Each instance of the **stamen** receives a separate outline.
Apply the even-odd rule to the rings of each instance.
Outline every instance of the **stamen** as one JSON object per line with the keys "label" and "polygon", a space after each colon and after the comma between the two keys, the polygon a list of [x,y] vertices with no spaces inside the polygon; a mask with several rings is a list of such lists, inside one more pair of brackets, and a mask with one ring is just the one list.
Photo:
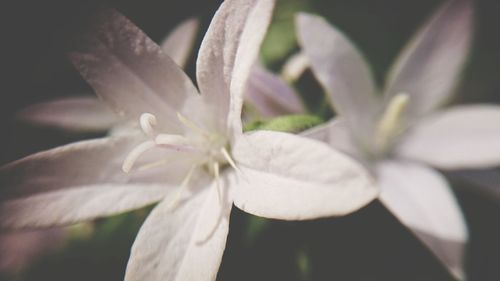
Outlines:
{"label": "stamen", "polygon": [[180,196],[183,190],[188,186],[193,174],[193,173],[198,166],[197,165],[193,165],[188,172],[182,182],[181,185],[175,194],[174,197],[167,208],[168,212],[176,208],[180,200]]}
{"label": "stamen", "polygon": [[399,93],[391,99],[383,115],[378,124],[375,139],[375,143],[377,147],[383,150],[385,149],[391,137],[395,135],[400,126],[401,116],[408,104],[409,100],[409,95],[406,93]]}
{"label": "stamen", "polygon": [[178,146],[190,146],[190,140],[185,137],[181,135],[165,134],[159,134],[155,139],[155,143],[159,145]]}
{"label": "stamen", "polygon": [[140,155],[156,146],[155,142],[151,141],[147,141],[142,143],[137,146],[129,153],[124,161],[122,167],[122,169],[125,173],[129,173]]}
{"label": "stamen", "polygon": [[139,171],[143,171],[158,167],[163,165],[169,162],[169,159],[164,159],[143,165],[136,169]]}
{"label": "stamen", "polygon": [[220,185],[219,163],[218,162],[214,162],[213,164],[215,181],[216,185],[216,187],[218,195],[219,202],[221,205],[222,207],[222,191]]}
{"label": "stamen", "polygon": [[156,126],[157,122],[157,120],[155,116],[153,114],[149,113],[143,113],[140,117],[140,126],[143,132],[147,135],[151,137],[155,137],[155,133],[153,127]]}
{"label": "stamen", "polygon": [[242,174],[242,171],[239,169],[234,161],[225,147],[223,147],[222,149],[221,147],[221,152],[224,157],[229,164],[234,170],[240,174]]}
{"label": "stamen", "polygon": [[210,134],[201,128],[196,124],[182,115],[181,113],[177,112],[177,116],[180,122],[187,127],[196,132],[197,132],[202,135],[208,137]]}

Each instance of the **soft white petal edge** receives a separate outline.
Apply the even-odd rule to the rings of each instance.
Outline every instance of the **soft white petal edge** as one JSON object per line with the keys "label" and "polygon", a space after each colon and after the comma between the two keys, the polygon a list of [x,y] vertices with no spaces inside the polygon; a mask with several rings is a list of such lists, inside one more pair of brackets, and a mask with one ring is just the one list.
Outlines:
{"label": "soft white petal edge", "polygon": [[387,102],[396,95],[402,92],[409,94],[411,99],[407,113],[411,115],[410,119],[417,118],[427,113],[449,99],[451,95],[468,54],[473,28],[473,12],[472,1],[466,0],[452,0],[445,3],[410,42],[397,59],[388,76],[387,88],[384,95]]}
{"label": "soft white petal edge", "polygon": [[274,0],[229,0],[223,2],[215,14],[201,44],[196,65],[197,71],[196,75],[200,91],[208,104],[212,106],[218,115],[217,122],[221,129],[226,129],[228,125],[236,134],[241,132],[241,109],[243,101],[243,95],[252,64],[256,61],[259,50],[270,20],[274,4]]}
{"label": "soft white petal edge", "polygon": [[357,210],[372,201],[378,194],[378,190],[368,172],[360,165],[350,158],[323,143],[306,138],[289,134],[269,131],[257,131],[240,137],[233,148],[233,155],[241,172],[240,180],[235,195],[234,203],[238,208],[255,215],[276,219],[295,220],[312,219],[320,217],[344,215]]}
{"label": "soft white petal edge", "polygon": [[142,280],[195,281],[204,280],[208,281],[215,280],[225,247],[229,226],[229,216],[232,205],[229,196],[229,184],[224,176],[221,183],[223,192],[221,203],[219,199],[216,185],[202,186],[199,192],[194,193],[173,210],[171,206],[171,202],[167,200],[160,203],[150,214],[141,228],[132,248],[132,252],[128,264],[125,280],[130,281]]}
{"label": "soft white petal edge", "polygon": [[88,96],[78,96],[58,99],[29,106],[18,113],[17,118],[22,121],[42,126],[55,128],[72,132],[102,132],[108,130],[117,123],[119,119],[112,110],[107,107],[103,102],[94,97]]}
{"label": "soft white petal edge", "polygon": [[307,57],[313,72],[327,93],[333,106],[339,114],[345,118],[348,125],[354,131],[369,135],[373,125],[373,119],[378,112],[379,100],[375,93],[375,84],[370,70],[362,56],[347,37],[321,17],[301,12],[296,18],[298,39],[304,53]]}
{"label": "soft white petal edge", "polygon": [[184,68],[186,64],[193,47],[199,27],[199,21],[194,18],[190,18],[185,20],[175,27],[161,43],[160,45],[163,52],[172,58],[175,63],[181,67]]}
{"label": "soft white petal edge", "polygon": [[482,104],[480,105],[458,106],[439,112],[420,122],[405,138],[397,152],[402,156],[427,163],[433,166],[444,169],[484,168],[500,165],[500,121],[500,106]]}
{"label": "soft white petal edge", "polygon": [[0,224],[1,228],[21,228],[44,227],[59,225],[63,225],[107,216],[139,208],[159,201],[171,192],[173,188],[163,185],[126,185],[105,184],[93,186],[85,186],[40,194],[5,201],[0,203]]}
{"label": "soft white petal edge", "polygon": [[449,185],[442,175],[431,169],[415,163],[390,161],[379,164],[378,169],[378,177],[381,190],[380,199],[383,203],[402,223],[410,228],[414,233],[447,267],[453,275],[459,278],[463,277],[463,258],[466,244],[468,240],[468,232],[465,219],[458,203]]}

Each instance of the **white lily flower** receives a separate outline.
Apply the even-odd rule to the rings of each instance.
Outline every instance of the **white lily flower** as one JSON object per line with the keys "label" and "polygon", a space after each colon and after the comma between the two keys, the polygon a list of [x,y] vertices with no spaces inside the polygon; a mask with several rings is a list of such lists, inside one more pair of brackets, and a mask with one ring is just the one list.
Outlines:
{"label": "white lily flower", "polygon": [[316,76],[328,94],[331,102],[341,117],[320,128],[307,132],[312,137],[319,138],[342,150],[362,159],[375,170],[382,189],[380,200],[429,247],[457,278],[464,279],[463,264],[464,246],[468,239],[468,231],[460,208],[449,185],[443,176],[428,166],[441,169],[482,168],[500,164],[500,124],[495,120],[500,120],[500,107],[491,105],[456,106],[439,111],[434,110],[450,97],[468,53],[472,31],[473,11],[471,1],[455,0],[445,4],[415,36],[399,57],[391,71],[382,96],[378,96],[370,71],[359,53],[344,35],[318,16],[302,14],[297,17],[299,40]]}
{"label": "white lily flower", "polygon": [[216,13],[202,43],[197,62],[197,80],[201,95],[190,80],[174,62],[162,53],[160,48],[132,23],[115,11],[108,11],[96,19],[94,29],[82,39],[79,51],[71,55],[72,61],[100,98],[121,116],[137,122],[142,133],[131,131],[101,139],[78,142],[29,156],[0,168],[0,180],[6,194],[0,205],[0,226],[13,228],[45,226],[71,223],[111,215],[158,202],[142,226],[134,243],[126,274],[126,280],[214,280],[222,257],[229,226],[229,216],[233,203],[239,208],[252,214],[280,219],[295,220],[341,215],[357,210],[377,196],[377,190],[365,169],[343,154],[320,142],[289,134],[265,131],[242,134],[241,111],[245,85],[271,17],[274,0],[226,0]]}

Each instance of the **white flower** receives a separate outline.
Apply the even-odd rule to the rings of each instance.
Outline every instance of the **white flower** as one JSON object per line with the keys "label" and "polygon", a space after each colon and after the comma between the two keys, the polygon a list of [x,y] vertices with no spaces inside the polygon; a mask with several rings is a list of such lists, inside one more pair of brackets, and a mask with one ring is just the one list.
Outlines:
{"label": "white flower", "polygon": [[[133,124],[123,124],[113,111],[104,103],[94,96],[88,95],[76,95],[78,96],[67,97],[32,105],[24,109],[18,113],[18,119],[22,121],[41,126],[55,128],[69,132],[78,133],[104,132],[109,131],[114,132]],[[191,18],[182,22],[171,31],[160,44],[162,51],[170,57],[180,67],[184,68],[192,51],[195,41],[199,26],[198,20]]]}
{"label": "white flower", "polygon": [[349,158],[320,142],[284,133],[262,131],[242,134],[241,109],[245,85],[271,17],[274,0],[228,0],[223,3],[215,15],[202,43],[197,62],[197,80],[201,95],[190,80],[176,64],[162,53],[160,48],[135,26],[115,11],[108,11],[96,18],[94,29],[82,39],[79,51],[71,55],[72,61],[100,98],[124,119],[136,121],[143,132],[127,130],[121,134],[101,139],[79,142],[32,155],[0,168],[0,181],[6,193],[0,207],[0,227],[28,227],[70,223],[118,213],[158,202],[141,228],[132,249],[126,275],[126,280],[214,280],[222,257],[229,226],[229,216],[233,203],[242,210],[259,216],[293,220],[345,214],[356,210],[375,198],[378,192],[364,169]]}
{"label": "white flower", "polygon": [[446,265],[455,276],[463,279],[462,258],[469,232],[459,206],[445,178],[427,165],[440,169],[483,168],[500,164],[500,111],[500,107],[491,105],[456,106],[440,111],[434,110],[450,97],[468,52],[472,30],[472,12],[471,1],[456,0],[446,3],[412,40],[402,53],[391,70],[382,95],[378,96],[371,74],[362,57],[345,36],[320,17],[304,14],[297,17],[299,40],[316,76],[329,95],[330,100],[341,117],[325,126],[309,132],[310,136],[322,139],[332,145],[363,160],[375,170],[382,190],[380,200],[428,246]]}

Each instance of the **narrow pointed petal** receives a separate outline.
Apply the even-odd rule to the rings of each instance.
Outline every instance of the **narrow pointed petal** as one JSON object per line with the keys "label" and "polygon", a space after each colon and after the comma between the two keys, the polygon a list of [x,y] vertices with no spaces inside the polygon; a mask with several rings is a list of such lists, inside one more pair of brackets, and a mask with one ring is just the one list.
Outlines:
{"label": "narrow pointed petal", "polygon": [[128,185],[106,184],[105,185],[89,186],[81,186],[76,188],[59,190],[10,200],[5,200],[0,202],[0,228],[23,228],[46,227],[58,225],[63,225],[108,216],[143,207],[161,200],[170,193],[172,193],[173,188],[166,185]]}
{"label": "narrow pointed petal", "polygon": [[83,141],[77,142],[31,155],[0,167],[0,183],[2,195],[8,197],[51,191],[68,187],[74,187],[109,182],[123,183],[128,179],[121,169],[122,164],[128,151],[141,141],[137,138],[126,136]]}
{"label": "narrow pointed petal", "polygon": [[215,280],[225,247],[228,232],[230,211],[232,206],[229,196],[229,184],[223,180],[221,184],[223,195],[220,203],[216,185],[206,186],[200,186],[199,190],[183,199],[175,209],[171,209],[171,202],[163,201],[152,211],[141,228],[134,243],[127,268],[125,280],[130,281],[140,280],[197,281],[205,280],[210,281]]}
{"label": "narrow pointed petal", "polygon": [[373,126],[372,122],[378,111],[379,102],[375,92],[375,85],[369,69],[361,55],[348,38],[332,26],[322,17],[302,13],[297,16],[298,39],[309,62],[313,72],[328,94],[333,106],[339,114],[345,118],[348,126],[356,133],[365,136],[370,134]]}
{"label": "narrow pointed petal", "polygon": [[228,126],[237,133],[241,133],[241,110],[246,83],[252,66],[256,60],[261,44],[270,21],[274,4],[274,0],[230,0],[224,2],[217,11],[204,38],[200,48],[197,64],[197,78],[199,87],[202,94],[219,115],[219,126],[224,129]]}
{"label": "narrow pointed petal", "polygon": [[473,20],[472,1],[464,0],[451,0],[446,3],[415,36],[401,54],[390,72],[386,86],[385,97],[387,101],[399,93],[406,93],[410,95],[410,101],[406,112],[408,121],[417,118],[430,111],[449,99],[452,93],[467,56],[469,49],[473,27],[472,24]]}
{"label": "narrow pointed petal", "polygon": [[454,276],[463,279],[463,262],[465,246],[468,239],[468,232],[465,220],[457,201],[448,183],[438,172],[415,163],[403,162],[384,162],[378,168],[378,174],[381,191],[380,199],[389,210],[405,225],[410,228],[419,239],[438,257]]}
{"label": "narrow pointed petal", "polygon": [[160,45],[163,52],[173,59],[174,62],[181,67],[184,68],[188,60],[194,45],[199,27],[199,22],[196,18],[191,18],[186,20],[181,23],[162,41]]}
{"label": "narrow pointed petal", "polygon": [[46,127],[56,128],[62,130],[72,132],[103,132],[107,131],[113,126],[118,123],[119,118],[101,101],[94,97],[81,96],[75,97],[63,98],[56,100],[41,103],[29,106],[18,113],[17,117],[22,121]]}
{"label": "narrow pointed petal", "polygon": [[120,115],[132,120],[139,120],[140,114],[147,112],[158,116],[158,126],[174,131],[180,131],[180,125],[177,121],[176,112],[181,111],[187,98],[197,98],[197,90],[184,72],[150,39],[136,26],[115,10],[106,10],[97,16],[90,31],[81,37],[77,45],[78,49],[70,54],[70,59],[85,79],[93,88],[98,96]]}
{"label": "narrow pointed petal", "polygon": [[252,214],[270,218],[292,220],[314,219],[320,217],[344,215],[357,210],[371,201],[378,195],[378,191],[367,171],[353,160],[322,143],[309,139],[289,134],[267,131],[256,131],[242,137],[237,141],[233,148],[233,155],[241,172],[238,190],[235,193],[235,205],[239,208]]}
{"label": "narrow pointed petal", "polygon": [[257,63],[253,68],[248,82],[245,97],[248,103],[254,106],[262,117],[276,117],[281,115],[296,114],[304,113],[306,110],[297,93],[278,76],[265,69],[264,66]]}
{"label": "narrow pointed petal", "polygon": [[424,162],[439,168],[448,169],[483,168],[500,165],[500,122],[500,106],[488,105],[472,105],[468,106],[457,106],[437,113],[421,121],[406,137],[399,148],[398,153],[405,157]]}
{"label": "narrow pointed petal", "polygon": [[335,118],[325,124],[320,125],[312,128],[301,133],[300,135],[309,138],[317,140],[328,144],[334,148],[339,150],[353,157],[359,157],[359,153],[357,147],[355,146],[351,136],[351,133],[344,120],[340,118]]}

